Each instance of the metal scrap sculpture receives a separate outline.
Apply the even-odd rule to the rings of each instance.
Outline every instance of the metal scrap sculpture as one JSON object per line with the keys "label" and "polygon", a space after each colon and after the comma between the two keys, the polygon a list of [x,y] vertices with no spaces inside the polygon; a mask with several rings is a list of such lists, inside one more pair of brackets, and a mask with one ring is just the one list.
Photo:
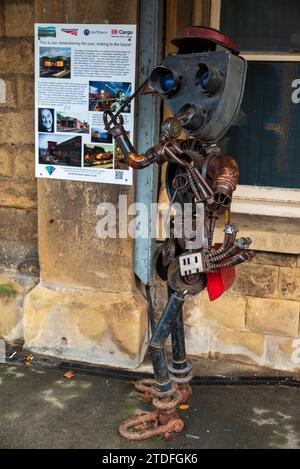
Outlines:
{"label": "metal scrap sculpture", "polygon": [[[186,295],[197,295],[206,287],[210,300],[214,300],[233,284],[236,265],[249,260],[254,256],[254,252],[248,249],[252,239],[246,237],[236,238],[238,226],[230,221],[230,210],[232,194],[238,184],[239,172],[237,163],[231,156],[223,154],[216,143],[227,132],[239,110],[243,94],[246,74],[246,61],[241,58],[234,42],[220,32],[210,28],[195,26],[184,30],[181,36],[171,41],[178,49],[177,54],[167,56],[160,65],[153,70],[148,80],[140,88],[160,95],[175,117],[164,120],[159,143],[142,154],[137,154],[124,129],[121,110],[115,115],[109,112],[104,113],[105,125],[118,143],[129,165],[138,170],[152,164],[167,162],[166,187],[171,204],[192,204],[192,220],[198,243],[195,249],[195,239],[183,229],[180,237],[175,236],[174,218],[170,217],[170,236],[158,249],[153,260],[158,274],[167,284],[169,299],[158,323],[153,330],[149,346],[155,378],[139,381],[135,385],[138,392],[153,402],[155,411],[132,418],[121,424],[120,432],[125,438],[139,440],[182,431],[184,424],[176,412],[176,406],[187,400],[192,391],[190,385],[192,367],[186,357],[183,316],[182,310]],[[216,221],[220,216],[225,217],[224,238],[222,245],[214,245],[213,238]],[[168,364],[165,352],[165,343],[170,334],[172,345],[172,363]],[[186,138],[180,138],[183,132]]]}

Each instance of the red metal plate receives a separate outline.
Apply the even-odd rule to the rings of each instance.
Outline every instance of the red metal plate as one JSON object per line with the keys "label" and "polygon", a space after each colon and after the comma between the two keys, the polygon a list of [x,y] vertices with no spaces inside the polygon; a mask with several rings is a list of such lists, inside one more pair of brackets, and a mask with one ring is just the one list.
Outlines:
{"label": "red metal plate", "polygon": [[201,26],[193,26],[184,29],[179,36],[178,36],[171,41],[175,46],[181,48],[184,44],[185,46],[190,43],[194,43],[197,41],[209,42],[214,44],[218,44],[230,50],[235,54],[239,55],[239,51],[234,41],[224,34],[217,30],[212,28]]}
{"label": "red metal plate", "polygon": [[235,267],[229,267],[231,268],[221,269],[217,272],[211,273],[207,273],[207,288],[210,301],[213,301],[219,297],[227,290],[233,285],[235,278]]}

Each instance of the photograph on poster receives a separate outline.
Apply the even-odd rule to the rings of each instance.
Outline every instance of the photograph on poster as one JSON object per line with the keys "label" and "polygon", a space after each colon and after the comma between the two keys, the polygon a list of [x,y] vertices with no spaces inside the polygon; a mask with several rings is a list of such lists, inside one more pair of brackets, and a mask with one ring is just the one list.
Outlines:
{"label": "photograph on poster", "polygon": [[87,167],[111,169],[113,168],[113,145],[106,145],[84,144],[84,166]]}
{"label": "photograph on poster", "polygon": [[[124,155],[119,146],[117,142],[115,140],[114,146],[115,144],[114,154],[115,152],[115,158],[114,169],[124,170],[128,170],[129,168],[129,166],[125,159]],[[126,131],[126,133],[130,140],[130,132]]]}
{"label": "photograph on poster", "polygon": [[82,138],[79,136],[67,137],[54,134],[50,136],[46,134],[39,134],[39,164],[49,164],[63,166],[68,166],[81,167],[81,156]]}
{"label": "photograph on poster", "polygon": [[112,134],[100,128],[94,127],[92,127],[91,130],[91,141],[97,143],[105,143],[109,144],[113,143],[113,139]]}
{"label": "photograph on poster", "polygon": [[74,111],[67,113],[58,111],[56,116],[57,128],[57,132],[62,132],[83,133],[89,133],[88,114],[73,112]]}
{"label": "photograph on poster", "polygon": [[[93,81],[89,81],[89,111],[96,111],[101,112],[107,110],[114,112],[117,112],[124,103],[124,102],[131,94],[131,83],[127,82],[111,82],[107,81],[103,82]],[[125,113],[129,113],[131,109],[130,103],[128,104],[123,111]]]}
{"label": "photograph on poster", "polygon": [[39,26],[38,29],[38,39],[47,37],[56,38],[56,28],[53,26]]}
{"label": "photograph on poster", "polygon": [[40,47],[39,51],[40,55],[40,78],[71,78],[71,48],[49,47]]}
{"label": "photograph on poster", "polygon": [[44,132],[53,133],[54,131],[54,109],[52,108],[39,108],[38,111],[38,131],[40,132]]}

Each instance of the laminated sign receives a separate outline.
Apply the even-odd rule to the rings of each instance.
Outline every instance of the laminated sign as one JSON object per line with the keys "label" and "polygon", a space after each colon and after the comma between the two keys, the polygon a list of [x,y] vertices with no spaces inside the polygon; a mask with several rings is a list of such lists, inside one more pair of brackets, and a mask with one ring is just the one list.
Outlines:
{"label": "laminated sign", "polygon": [[[36,177],[131,185],[132,181],[132,169],[128,167],[118,146],[113,140],[111,134],[104,129],[103,112],[107,110],[113,113],[117,112],[134,90],[135,80],[136,40],[136,25],[107,25],[35,24],[35,98],[36,160]],[[133,141],[134,119],[134,102],[130,102],[122,112],[128,137]]]}

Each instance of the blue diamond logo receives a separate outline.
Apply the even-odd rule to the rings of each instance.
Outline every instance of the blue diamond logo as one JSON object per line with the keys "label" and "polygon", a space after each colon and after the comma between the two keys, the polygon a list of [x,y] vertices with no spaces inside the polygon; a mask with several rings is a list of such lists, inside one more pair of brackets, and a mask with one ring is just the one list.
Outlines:
{"label": "blue diamond logo", "polygon": [[54,172],[56,168],[52,166],[46,166],[46,168],[45,168],[49,175],[51,176]]}

